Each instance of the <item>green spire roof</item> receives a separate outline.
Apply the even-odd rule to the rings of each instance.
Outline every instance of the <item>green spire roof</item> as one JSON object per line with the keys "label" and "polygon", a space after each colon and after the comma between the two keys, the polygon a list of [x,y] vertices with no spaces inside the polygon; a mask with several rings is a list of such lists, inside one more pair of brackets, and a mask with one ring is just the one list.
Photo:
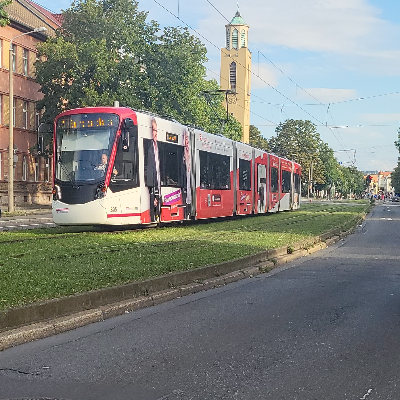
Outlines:
{"label": "green spire roof", "polygon": [[237,11],[234,17],[230,23],[232,25],[246,25],[246,24],[241,16],[239,11]]}

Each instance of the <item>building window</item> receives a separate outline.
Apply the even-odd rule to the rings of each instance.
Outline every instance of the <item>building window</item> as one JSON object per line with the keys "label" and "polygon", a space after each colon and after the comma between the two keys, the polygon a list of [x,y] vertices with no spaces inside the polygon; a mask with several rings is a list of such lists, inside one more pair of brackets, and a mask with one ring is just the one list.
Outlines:
{"label": "building window", "polygon": [[228,28],[226,31],[226,47],[229,51],[230,47],[230,31]]}
{"label": "building window", "polygon": [[233,61],[230,65],[230,89],[234,91],[236,91],[236,63],[234,62]]}
{"label": "building window", "polygon": [[35,160],[34,178],[35,183],[36,182],[39,181],[40,177],[40,158],[38,157],[36,157]]}
{"label": "building window", "polygon": [[45,171],[45,175],[44,178],[45,182],[49,182],[50,180],[50,165],[51,159],[47,159],[46,157]]}
{"label": "building window", "polygon": [[236,29],[235,28],[232,34],[232,46],[234,49],[238,49],[238,30]]}
{"label": "building window", "polygon": [[[35,130],[37,131],[40,125],[40,113],[36,110],[35,113]],[[36,108],[36,104],[35,103],[35,108]]]}
{"label": "building window", "polygon": [[246,47],[246,35],[245,30],[242,30],[241,35],[241,47]]}
{"label": "building window", "polygon": [[14,44],[12,44],[12,71],[15,72],[16,72],[16,45]]}
{"label": "building window", "polygon": [[23,157],[22,168],[22,180],[25,181],[27,180],[27,172],[28,168],[27,167],[27,163],[26,156]]}
{"label": "building window", "polygon": [[13,125],[15,128],[16,124],[16,100],[14,97],[13,102]]}
{"label": "building window", "polygon": [[28,128],[28,103],[29,102],[25,101],[23,103],[23,110],[22,108],[23,116],[23,128],[26,129]]}
{"label": "building window", "polygon": [[28,76],[28,51],[27,49],[23,49],[23,74],[26,76]]}

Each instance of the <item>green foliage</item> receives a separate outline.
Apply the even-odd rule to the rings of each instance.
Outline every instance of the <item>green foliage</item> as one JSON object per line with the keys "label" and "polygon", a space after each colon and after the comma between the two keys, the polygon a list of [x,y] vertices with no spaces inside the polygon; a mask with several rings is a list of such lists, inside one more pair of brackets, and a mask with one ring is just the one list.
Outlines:
{"label": "green foliage", "polygon": [[280,156],[294,160],[302,165],[302,181],[304,184],[304,194],[306,194],[310,181],[312,168],[312,181],[316,189],[326,191],[329,197],[333,197],[334,193],[331,193],[331,188],[345,196],[351,194],[359,194],[365,190],[365,183],[362,172],[357,170],[354,166],[346,167],[340,165],[334,156],[334,153],[327,143],[322,141],[315,125],[309,121],[295,120],[289,119],[279,125],[276,129],[276,136],[270,139],[269,144],[272,152]]}
{"label": "green foliage", "polygon": [[251,145],[257,148],[267,151],[269,151],[269,145],[267,139],[264,138],[258,128],[253,125],[250,125],[250,145]]}
{"label": "green foliage", "polygon": [[9,24],[10,22],[10,20],[7,12],[4,8],[12,3],[12,0],[3,0],[1,1],[0,2],[0,27],[3,27]]}
{"label": "green foliage", "polygon": [[392,185],[395,189],[396,194],[397,193],[400,192],[400,162],[398,162],[397,165],[391,175],[391,181]]}
{"label": "green foliage", "polygon": [[340,176],[339,180],[336,184],[336,190],[346,197],[351,193],[354,194],[360,194],[365,190],[366,186],[365,180],[362,172],[358,170],[353,166],[348,167],[340,166],[339,170]]}
{"label": "green foliage", "polygon": [[[56,37],[39,46],[39,55],[43,58],[36,63],[37,73],[37,80],[42,86],[44,98],[37,106],[44,111],[44,122],[52,122],[59,112],[76,107],[110,105],[117,99],[121,105],[150,111],[163,116],[169,116],[184,124],[194,125],[212,133],[220,133],[225,111],[222,104],[223,98],[215,99],[209,105],[201,93],[206,90],[215,90],[219,88],[215,80],[209,81],[205,79],[206,70],[204,64],[207,60],[205,46],[185,28],[167,27],[161,31],[157,22],[147,20],[147,12],[138,11],[138,1],[126,0],[76,0],[63,14],[63,30],[58,32]],[[237,120],[230,119],[221,133],[236,139],[241,128]]]}
{"label": "green foliage", "polygon": [[312,167],[312,180],[316,183],[325,183],[325,167],[320,156],[320,147],[322,142],[314,124],[310,121],[288,119],[284,122],[279,124],[276,130],[276,136],[271,138],[269,141],[270,148],[272,152],[278,155],[298,162],[302,167],[302,182],[308,185],[310,181],[310,171]]}
{"label": "green foliage", "polygon": [[395,146],[398,150],[400,153],[400,127],[397,132],[398,134],[398,140],[394,142]]}

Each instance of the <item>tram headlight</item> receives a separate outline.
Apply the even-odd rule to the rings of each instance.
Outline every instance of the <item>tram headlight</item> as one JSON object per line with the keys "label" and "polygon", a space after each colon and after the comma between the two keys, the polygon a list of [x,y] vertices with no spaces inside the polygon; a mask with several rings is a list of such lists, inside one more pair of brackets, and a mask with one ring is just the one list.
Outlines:
{"label": "tram headlight", "polygon": [[100,183],[97,188],[96,191],[95,195],[95,199],[100,199],[105,197],[107,192],[107,187],[104,183]]}
{"label": "tram headlight", "polygon": [[53,200],[61,200],[61,189],[59,185],[55,185],[53,188],[52,192],[53,196]]}

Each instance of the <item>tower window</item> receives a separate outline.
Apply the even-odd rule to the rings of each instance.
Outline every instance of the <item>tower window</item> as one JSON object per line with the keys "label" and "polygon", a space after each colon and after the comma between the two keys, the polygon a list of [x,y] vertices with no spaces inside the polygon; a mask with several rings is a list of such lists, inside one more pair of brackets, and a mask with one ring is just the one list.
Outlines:
{"label": "tower window", "polygon": [[230,47],[230,31],[228,28],[226,31],[226,47],[229,51]]}
{"label": "tower window", "polygon": [[233,61],[230,65],[230,89],[234,91],[236,91],[236,63],[234,62]]}
{"label": "tower window", "polygon": [[246,47],[246,35],[245,30],[242,30],[241,35],[241,47]]}
{"label": "tower window", "polygon": [[236,29],[235,28],[232,34],[232,46],[234,49],[238,49],[238,30]]}

